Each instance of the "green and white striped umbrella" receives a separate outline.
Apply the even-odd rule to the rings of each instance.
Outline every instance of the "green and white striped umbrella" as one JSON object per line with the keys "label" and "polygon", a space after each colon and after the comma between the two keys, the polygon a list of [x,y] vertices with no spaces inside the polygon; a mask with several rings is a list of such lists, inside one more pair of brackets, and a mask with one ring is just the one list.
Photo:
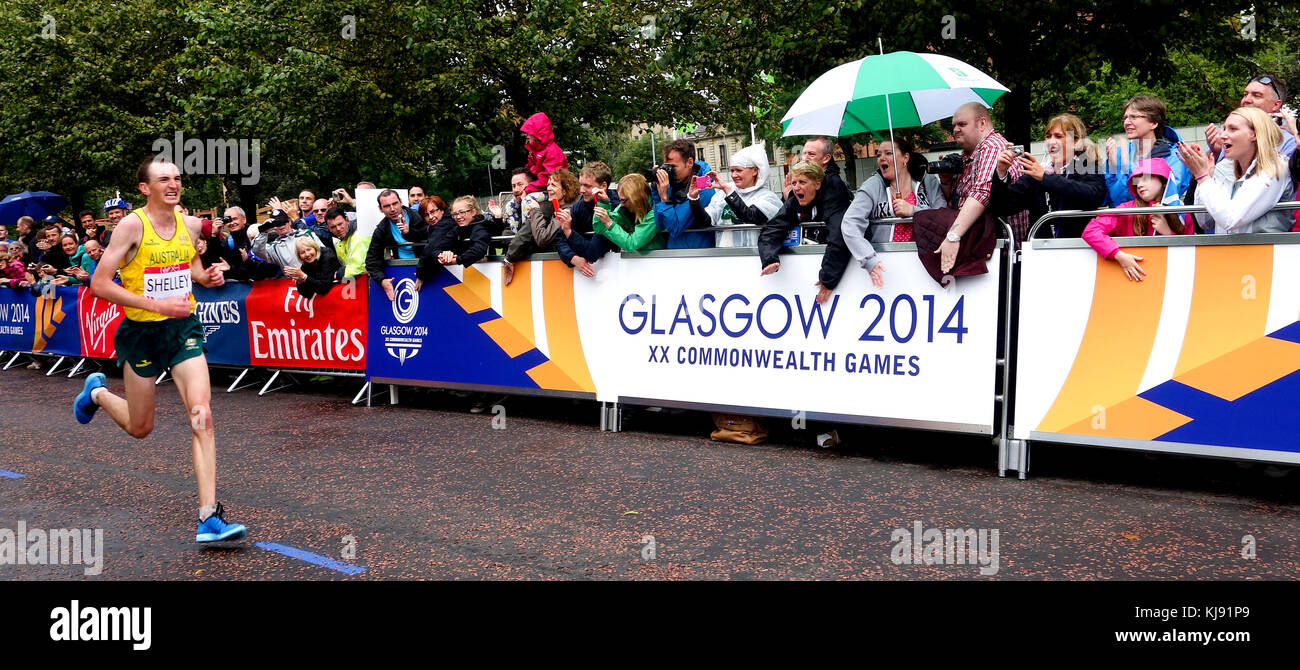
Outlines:
{"label": "green and white striped umbrella", "polygon": [[862,132],[921,126],[953,115],[957,107],[968,102],[978,102],[989,108],[1008,89],[987,75],[962,61],[938,54],[903,51],[871,56],[835,67],[814,81],[800,96],[782,120],[783,136],[823,135],[837,137]]}

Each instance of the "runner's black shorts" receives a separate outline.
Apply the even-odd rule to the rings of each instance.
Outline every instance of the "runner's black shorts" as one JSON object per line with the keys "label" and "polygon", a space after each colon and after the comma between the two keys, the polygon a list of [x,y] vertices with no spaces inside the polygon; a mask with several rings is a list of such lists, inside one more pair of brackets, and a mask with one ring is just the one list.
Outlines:
{"label": "runner's black shorts", "polygon": [[124,319],[116,331],[114,342],[119,363],[126,362],[137,375],[144,378],[157,377],[168,368],[181,362],[203,354],[203,328],[197,317],[193,314],[186,318],[144,322]]}

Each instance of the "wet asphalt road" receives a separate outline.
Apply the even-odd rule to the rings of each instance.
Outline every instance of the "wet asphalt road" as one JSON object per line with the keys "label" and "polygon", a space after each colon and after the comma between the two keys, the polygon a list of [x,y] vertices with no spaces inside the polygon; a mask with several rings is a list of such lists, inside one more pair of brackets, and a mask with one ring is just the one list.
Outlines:
{"label": "wet asphalt road", "polygon": [[[214,374],[219,496],[232,520],[249,526],[249,539],[204,548],[193,543],[196,499],[189,454],[188,425],[173,384],[160,388],[156,431],[143,441],[128,437],[101,413],[88,427],[75,423],[69,406],[82,381],[16,368],[0,373],[0,468],[24,477],[0,477],[0,528],[103,528],[103,574],[87,577],[82,566],[0,565],[0,579],[190,580],[591,579],[921,579],[1076,580],[1293,579],[1300,574],[1300,472],[1277,478],[1230,462],[1036,445],[1030,479],[998,478],[990,439],[863,427],[841,428],[844,444],[833,450],[813,446],[813,433],[773,422],[773,440],[757,447],[710,442],[708,414],[628,411],[622,434],[598,431],[596,403],[517,397],[505,400],[505,429],[493,429],[493,414],[471,414],[476,398],[405,389],[400,407],[351,407],[357,382],[314,384],[258,397],[254,389],[225,394],[226,373]],[[926,528],[998,529],[998,572],[981,577],[978,565],[906,565],[892,561],[895,529],[912,529],[917,520]],[[351,576],[255,546],[271,542],[367,569]],[[1255,559],[1241,557],[1245,535],[1254,536]],[[120,373],[109,371],[109,387],[120,393]],[[642,540],[654,537],[653,559]]]}

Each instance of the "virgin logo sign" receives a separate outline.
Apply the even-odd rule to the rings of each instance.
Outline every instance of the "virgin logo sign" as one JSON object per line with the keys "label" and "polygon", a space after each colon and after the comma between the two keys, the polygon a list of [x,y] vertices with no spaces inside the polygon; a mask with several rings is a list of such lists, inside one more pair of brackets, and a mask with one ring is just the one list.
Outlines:
{"label": "virgin logo sign", "polygon": [[115,358],[114,335],[124,316],[118,305],[94,296],[88,289],[83,288],[78,303],[79,318],[83,356],[95,358]]}

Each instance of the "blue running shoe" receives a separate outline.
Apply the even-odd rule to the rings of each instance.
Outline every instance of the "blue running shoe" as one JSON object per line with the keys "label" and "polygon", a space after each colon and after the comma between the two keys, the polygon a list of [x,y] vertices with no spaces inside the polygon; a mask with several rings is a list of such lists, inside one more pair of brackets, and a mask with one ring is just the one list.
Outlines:
{"label": "blue running shoe", "polygon": [[76,397],[74,401],[74,415],[80,424],[88,424],[99,407],[92,399],[92,391],[96,388],[102,388],[106,386],[106,376],[101,373],[93,373],[86,378],[83,389]]}
{"label": "blue running shoe", "polygon": [[246,535],[246,527],[241,524],[229,524],[224,519],[224,508],[219,501],[216,510],[210,517],[198,523],[196,535],[196,542],[201,543],[240,539]]}

